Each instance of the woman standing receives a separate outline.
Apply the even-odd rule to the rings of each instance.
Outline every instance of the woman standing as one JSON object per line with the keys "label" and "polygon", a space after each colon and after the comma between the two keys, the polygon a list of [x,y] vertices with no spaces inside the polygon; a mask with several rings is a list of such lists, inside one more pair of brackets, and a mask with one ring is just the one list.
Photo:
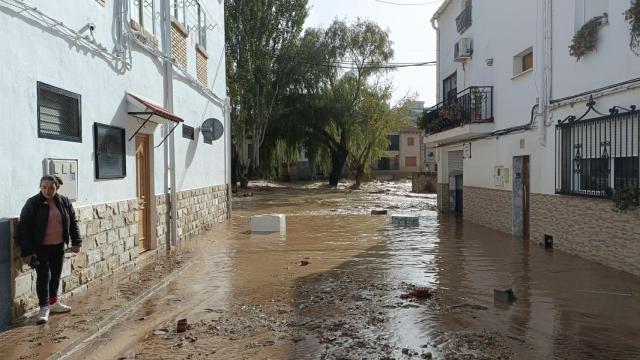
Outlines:
{"label": "woman standing", "polygon": [[56,192],[62,183],[61,179],[47,174],[40,179],[40,192],[27,200],[21,212],[18,228],[18,240],[24,262],[35,268],[37,273],[36,288],[40,308],[37,323],[42,324],[48,321],[49,313],[61,313],[71,311],[70,307],[59,302],[57,297],[64,256],[64,245],[71,241],[71,251],[76,252],[80,251],[81,241],[76,216],[70,200],[66,197]]}

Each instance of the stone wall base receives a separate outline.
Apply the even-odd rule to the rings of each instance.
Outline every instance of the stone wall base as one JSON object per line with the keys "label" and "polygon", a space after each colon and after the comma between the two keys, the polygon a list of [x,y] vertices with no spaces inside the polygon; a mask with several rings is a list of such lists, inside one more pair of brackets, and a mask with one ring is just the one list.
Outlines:
{"label": "stone wall base", "polygon": [[436,187],[437,195],[437,209],[441,212],[445,212],[450,211],[449,190],[449,183],[438,183]]}
{"label": "stone wall base", "polygon": [[[81,236],[83,240],[81,252],[77,254],[68,253],[64,262],[59,293],[61,297],[67,297],[92,288],[117,271],[129,271],[135,268],[140,254],[138,243],[138,223],[140,219],[137,198],[115,202],[77,207],[76,212]],[[177,232],[179,241],[190,239],[206,230],[215,223],[223,222],[227,217],[228,209],[226,184],[178,192],[178,223]],[[12,275],[14,280],[12,289],[13,307],[13,318],[16,319],[38,305],[35,291],[36,275],[34,270],[22,263],[17,245],[14,242]],[[146,253],[152,253],[166,249],[166,243],[169,226],[166,215],[168,207],[167,195],[156,196],[157,221],[156,226],[157,248]],[[13,235],[18,219],[12,219]]]}
{"label": "stone wall base", "polygon": [[640,276],[640,210],[634,210],[623,213],[619,213],[613,210],[612,200],[571,196],[531,194],[530,220],[531,240],[542,243],[544,234],[553,236],[555,248],[577,255],[602,264]]}
{"label": "stone wall base", "polygon": [[464,219],[494,229],[510,234],[512,233],[512,191],[499,190],[484,188],[465,186],[463,192],[464,199],[463,210],[463,215]]}

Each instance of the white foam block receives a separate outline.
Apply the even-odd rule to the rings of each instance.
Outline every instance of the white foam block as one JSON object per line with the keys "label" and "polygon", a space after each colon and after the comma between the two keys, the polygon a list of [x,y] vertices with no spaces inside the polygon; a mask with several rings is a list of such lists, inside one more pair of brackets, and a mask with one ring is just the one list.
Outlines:
{"label": "white foam block", "polygon": [[251,232],[256,232],[269,233],[278,232],[282,235],[286,233],[286,216],[283,214],[268,214],[266,215],[255,215],[251,217]]}

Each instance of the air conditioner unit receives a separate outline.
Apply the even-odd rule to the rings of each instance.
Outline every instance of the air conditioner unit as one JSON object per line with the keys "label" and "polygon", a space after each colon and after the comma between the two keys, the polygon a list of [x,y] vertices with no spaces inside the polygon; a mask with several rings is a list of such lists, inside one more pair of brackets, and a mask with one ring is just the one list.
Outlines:
{"label": "air conditioner unit", "polygon": [[459,62],[463,62],[471,58],[472,52],[472,40],[469,38],[462,38],[457,42],[455,43],[454,50],[454,61]]}

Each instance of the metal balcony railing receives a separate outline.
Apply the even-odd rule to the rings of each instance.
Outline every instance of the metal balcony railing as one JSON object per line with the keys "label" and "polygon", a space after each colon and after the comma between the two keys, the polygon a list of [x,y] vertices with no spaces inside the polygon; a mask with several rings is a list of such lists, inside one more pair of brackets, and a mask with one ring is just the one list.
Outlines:
{"label": "metal balcony railing", "polygon": [[458,33],[461,34],[472,25],[472,9],[471,5],[468,5],[456,18],[456,24]]}
{"label": "metal balcony railing", "polygon": [[441,102],[430,108],[426,109],[419,121],[419,127],[423,129],[428,134],[433,134],[468,124],[493,122],[493,86],[471,86],[459,92],[448,100]]}

